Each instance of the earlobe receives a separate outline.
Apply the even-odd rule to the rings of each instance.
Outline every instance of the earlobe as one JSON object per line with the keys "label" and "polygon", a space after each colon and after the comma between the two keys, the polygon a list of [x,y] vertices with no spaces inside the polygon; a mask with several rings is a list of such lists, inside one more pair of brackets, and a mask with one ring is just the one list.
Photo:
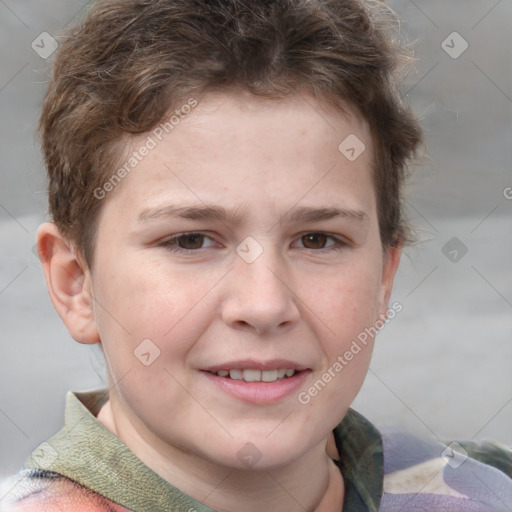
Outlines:
{"label": "earlobe", "polygon": [[62,234],[56,225],[52,223],[44,223],[39,228],[37,234],[37,246],[39,257],[41,261],[50,298],[56,310],[73,338],[79,343],[98,343],[100,339],[94,318],[93,290],[90,271],[75,252],[71,245]]}
{"label": "earlobe", "polygon": [[387,313],[395,276],[399,265],[402,249],[401,245],[397,247],[389,247],[385,252],[383,258],[383,266],[381,288],[379,300],[379,315],[383,316],[387,316]]}

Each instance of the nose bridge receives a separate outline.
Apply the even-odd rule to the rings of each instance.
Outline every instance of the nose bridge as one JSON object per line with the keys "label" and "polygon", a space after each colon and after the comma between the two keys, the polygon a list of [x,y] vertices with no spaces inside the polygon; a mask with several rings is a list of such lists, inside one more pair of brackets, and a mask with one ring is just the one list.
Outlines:
{"label": "nose bridge", "polygon": [[247,237],[236,249],[237,255],[231,277],[230,295],[226,299],[223,313],[225,320],[233,326],[251,327],[259,332],[268,331],[275,328],[293,324],[298,319],[299,315],[294,295],[288,284],[289,274],[286,270],[286,266],[278,252],[270,243],[265,246],[251,237]]}
{"label": "nose bridge", "polygon": [[279,298],[284,299],[285,289],[283,282],[285,269],[280,257],[277,252],[270,242],[264,246],[254,239],[246,240],[237,247],[238,262],[236,262],[235,269],[236,278],[250,287],[246,288],[244,286],[242,290],[244,297],[247,293],[251,297],[254,297],[257,303],[259,297],[263,298],[267,295],[270,303]]}

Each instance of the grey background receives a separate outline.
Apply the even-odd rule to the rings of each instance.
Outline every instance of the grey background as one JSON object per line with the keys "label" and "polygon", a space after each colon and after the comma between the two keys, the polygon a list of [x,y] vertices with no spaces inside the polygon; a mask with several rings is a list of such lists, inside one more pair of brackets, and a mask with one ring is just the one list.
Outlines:
{"label": "grey background", "polygon": [[[368,378],[353,406],[378,425],[403,425],[419,433],[447,439],[495,439],[512,445],[512,201],[504,197],[512,182],[512,30],[512,3],[502,0],[395,0],[388,2],[401,18],[403,37],[415,43],[417,62],[406,81],[404,93],[425,127],[429,159],[411,178],[408,196],[409,213],[423,242],[405,252],[392,299],[401,302],[404,310],[380,333]],[[54,35],[84,11],[87,2],[72,0],[0,0],[1,44],[0,110],[1,114],[0,245],[0,478],[15,472],[35,446],[53,434],[62,425],[65,391],[102,387],[101,362],[93,348],[74,343],[51,306],[37,258],[32,251],[38,224],[45,219],[46,206],[44,173],[34,134],[51,62],[40,57],[31,47],[32,41],[44,31]],[[443,49],[441,43],[456,30],[470,45],[460,57],[453,59]],[[448,39],[447,43],[458,51],[461,41]]]}

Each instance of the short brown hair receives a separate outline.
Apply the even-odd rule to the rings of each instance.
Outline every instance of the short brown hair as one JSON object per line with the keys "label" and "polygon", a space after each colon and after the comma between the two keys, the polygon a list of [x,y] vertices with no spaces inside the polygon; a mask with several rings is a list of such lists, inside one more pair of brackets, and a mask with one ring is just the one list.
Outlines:
{"label": "short brown hair", "polygon": [[383,246],[394,246],[409,239],[409,230],[403,218],[401,195],[407,167],[421,142],[421,130],[410,109],[401,100],[395,78],[405,55],[396,39],[396,23],[390,10],[377,0],[103,0],[94,3],[84,21],[70,30],[61,40],[40,123],[42,144],[49,177],[49,202],[51,216],[63,233],[77,246],[88,265],[92,266],[97,219],[103,202],[92,193],[111,176],[120,157],[122,142],[132,134],[142,133],[155,127],[174,105],[193,94],[242,88],[262,97],[277,99],[307,88],[327,104],[341,110],[348,105],[360,113],[369,124],[374,147],[374,181],[377,195],[380,235]]}

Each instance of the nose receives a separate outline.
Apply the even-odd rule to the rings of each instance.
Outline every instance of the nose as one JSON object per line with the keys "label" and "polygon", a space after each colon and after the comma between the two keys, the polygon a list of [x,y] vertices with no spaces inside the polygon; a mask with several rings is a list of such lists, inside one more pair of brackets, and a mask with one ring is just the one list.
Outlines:
{"label": "nose", "polygon": [[273,255],[270,250],[265,250],[254,262],[248,262],[240,257],[236,256],[233,270],[229,274],[229,279],[222,307],[222,316],[225,323],[235,329],[254,332],[258,334],[271,333],[283,333],[291,328],[298,322],[300,315],[298,305],[299,301],[284,263],[280,261],[277,255]]}

